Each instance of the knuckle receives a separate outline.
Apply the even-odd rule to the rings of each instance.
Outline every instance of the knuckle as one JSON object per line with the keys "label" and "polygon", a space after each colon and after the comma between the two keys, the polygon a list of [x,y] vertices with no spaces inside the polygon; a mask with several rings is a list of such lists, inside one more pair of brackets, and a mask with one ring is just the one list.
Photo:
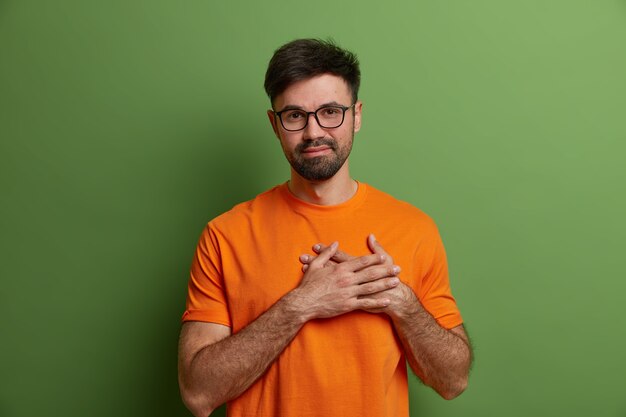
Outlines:
{"label": "knuckle", "polygon": [[376,278],[376,271],[371,269],[367,269],[369,270],[364,271],[364,276],[366,279],[371,281],[372,280]]}
{"label": "knuckle", "polygon": [[365,294],[371,294],[376,292],[376,287],[375,285],[371,283],[366,283],[368,284],[362,284],[362,292]]}
{"label": "knuckle", "polygon": [[371,267],[360,272],[360,282],[366,282],[375,281],[387,275],[386,271],[378,267]]}
{"label": "knuckle", "polygon": [[337,284],[341,287],[347,287],[353,284],[353,277],[346,274],[343,275],[339,276],[337,280]]}

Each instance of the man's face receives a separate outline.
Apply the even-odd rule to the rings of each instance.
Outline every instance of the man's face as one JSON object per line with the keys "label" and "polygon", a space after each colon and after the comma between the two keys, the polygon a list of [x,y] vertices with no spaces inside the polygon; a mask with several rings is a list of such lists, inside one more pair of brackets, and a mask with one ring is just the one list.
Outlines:
{"label": "man's face", "polygon": [[[344,166],[352,147],[354,133],[360,130],[362,102],[357,102],[353,108],[346,110],[344,120],[340,127],[332,128],[322,128],[313,115],[309,115],[308,123],[304,129],[299,131],[286,131],[272,111],[267,111],[274,130],[280,142],[286,157],[294,171],[307,180],[321,181],[331,178]],[[352,95],[347,84],[341,77],[329,74],[325,74],[292,84],[280,95],[274,99],[274,109],[278,112],[288,109],[299,109],[308,112],[313,112],[322,107],[332,105],[349,107],[352,103]]]}

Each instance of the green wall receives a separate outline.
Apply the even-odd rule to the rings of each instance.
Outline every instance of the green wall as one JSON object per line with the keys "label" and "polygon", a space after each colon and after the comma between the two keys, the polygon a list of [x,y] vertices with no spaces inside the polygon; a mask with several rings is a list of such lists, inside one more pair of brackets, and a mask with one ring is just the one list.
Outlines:
{"label": "green wall", "polygon": [[422,208],[438,222],[449,255],[453,287],[476,347],[476,361],[468,391],[451,403],[440,399],[413,379],[411,387],[412,416],[626,416],[626,327],[624,245],[626,234],[625,158],[626,144],[626,6],[625,0],[427,1],[295,2],[30,1],[0,0],[0,416],[186,416],[176,382],[176,345],[191,255],[202,226],[215,215],[288,178],[288,167],[266,120],[267,100],[261,87],[266,63],[277,46],[296,37],[332,37],[361,56],[363,76],[364,123],[351,159],[354,176]]}

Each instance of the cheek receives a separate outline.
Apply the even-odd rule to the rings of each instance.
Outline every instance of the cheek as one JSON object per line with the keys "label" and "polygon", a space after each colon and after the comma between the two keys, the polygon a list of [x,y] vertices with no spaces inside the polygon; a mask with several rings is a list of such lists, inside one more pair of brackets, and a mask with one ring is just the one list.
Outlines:
{"label": "cheek", "polygon": [[346,129],[342,129],[341,134],[336,136],[338,137],[336,138],[340,138],[342,142],[349,142],[354,135],[355,132],[354,127],[355,126],[351,123],[344,128]]}
{"label": "cheek", "polygon": [[281,147],[286,151],[295,149],[300,140],[297,134],[286,134],[283,132],[280,137],[279,140],[281,144]]}

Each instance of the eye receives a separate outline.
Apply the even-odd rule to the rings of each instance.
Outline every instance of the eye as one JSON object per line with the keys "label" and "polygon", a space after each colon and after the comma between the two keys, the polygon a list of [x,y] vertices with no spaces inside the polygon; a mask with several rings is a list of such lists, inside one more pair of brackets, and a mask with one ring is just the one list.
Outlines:
{"label": "eye", "polygon": [[322,117],[334,117],[342,114],[342,109],[337,107],[326,107],[319,110]]}
{"label": "eye", "polygon": [[305,116],[304,112],[296,110],[291,110],[293,111],[288,111],[283,114],[283,117],[287,120],[292,121],[296,121],[301,119],[305,117]]}

